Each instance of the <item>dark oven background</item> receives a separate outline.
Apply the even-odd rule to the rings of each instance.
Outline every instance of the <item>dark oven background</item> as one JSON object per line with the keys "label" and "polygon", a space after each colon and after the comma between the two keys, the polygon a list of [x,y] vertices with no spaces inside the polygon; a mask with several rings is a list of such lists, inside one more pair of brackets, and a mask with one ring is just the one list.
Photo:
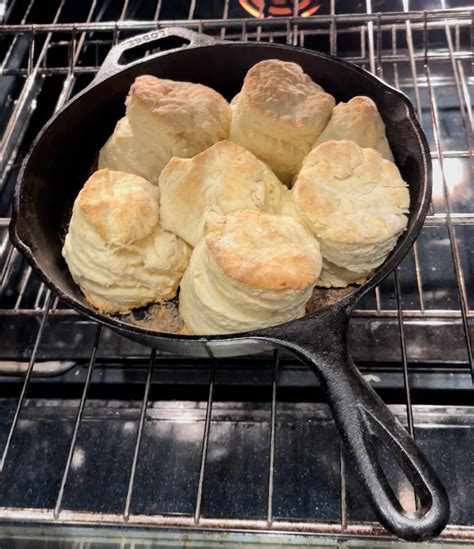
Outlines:
{"label": "dark oven background", "polygon": [[[58,524],[165,526],[173,533],[178,527],[275,532],[301,531],[349,536],[380,535],[341,449],[340,442],[316,379],[306,368],[284,353],[206,362],[153,353],[75,314],[47,290],[8,240],[10,202],[19,167],[36,133],[55,111],[90,82],[113,43],[148,30],[176,24],[223,39],[275,41],[332,53],[365,67],[402,90],[412,99],[431,145],[434,176],[433,201],[419,241],[397,271],[361,303],[351,323],[351,351],[359,367],[423,447],[451,493],[452,513],[447,535],[474,539],[473,467],[474,421],[472,378],[474,196],[472,182],[472,14],[467,2],[437,0],[361,1],[323,1],[316,12],[318,2],[160,0],[154,2],[87,0],[15,0],[0,4],[0,220],[0,520]],[[408,482],[387,462],[387,473],[398,496],[408,509],[415,505]]]}

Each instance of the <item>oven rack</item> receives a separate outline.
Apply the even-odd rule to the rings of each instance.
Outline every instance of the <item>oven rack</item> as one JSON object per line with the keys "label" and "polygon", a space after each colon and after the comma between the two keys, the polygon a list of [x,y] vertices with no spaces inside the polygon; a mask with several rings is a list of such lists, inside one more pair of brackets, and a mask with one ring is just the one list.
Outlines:
{"label": "oven rack", "polygon": [[[472,189],[472,86],[474,81],[469,69],[473,61],[474,11],[466,8],[411,11],[408,0],[403,1],[403,11],[373,13],[370,0],[366,2],[364,13],[336,14],[334,0],[329,3],[329,15],[258,20],[229,18],[229,0],[223,3],[222,19],[195,19],[196,3],[191,0],[187,20],[160,20],[163,1],[158,0],[152,21],[134,21],[127,19],[127,0],[117,22],[95,22],[94,1],[84,22],[61,23],[61,10],[68,2],[61,0],[52,23],[0,25],[0,36],[4,42],[0,79],[6,99],[0,150],[0,190],[2,201],[0,212],[0,317],[2,323],[18,331],[23,322],[36,327],[21,361],[15,360],[13,368],[23,374],[19,396],[1,454],[0,473],[7,464],[19,420],[24,410],[32,377],[45,370],[42,343],[52,323],[65,320],[73,325],[82,321],[75,312],[67,308],[38,280],[8,240],[9,204],[12,188],[33,133],[42,120],[36,108],[49,81],[55,81],[54,109],[47,116],[59,109],[76,93],[90,82],[109,48],[120,40],[148,30],[179,25],[226,40],[270,40],[306,47],[317,47],[363,66],[408,93],[429,136],[436,176],[435,196],[424,229],[425,234],[435,231],[448,246],[443,261],[447,261],[452,292],[448,299],[436,299],[436,278],[430,280],[422,255],[432,240],[421,238],[401,267],[354,313],[355,321],[361,320],[371,327],[384,322],[399,348],[399,372],[403,377],[405,406],[396,409],[400,417],[406,414],[409,431],[413,433],[424,411],[413,405],[410,370],[413,360],[409,343],[412,334],[422,337],[417,330],[433,333],[449,346],[443,333],[448,332],[461,347],[456,350],[456,361],[464,372],[473,373],[472,344],[472,266],[466,255],[474,221],[474,204],[468,200],[463,206],[453,195],[455,168],[464,170],[462,184]],[[271,373],[271,393],[267,516],[261,520],[231,518],[213,519],[201,516],[201,505],[214,401],[214,378],[221,365],[217,359],[210,366],[199,473],[194,510],[189,516],[137,515],[130,512],[143,429],[149,414],[149,397],[154,371],[168,358],[142,349],[138,354],[142,361],[148,356],[127,495],[123,512],[118,514],[71,511],[63,508],[63,498],[97,358],[107,331],[91,324],[86,375],[79,400],[60,487],[54,509],[3,507],[0,493],[0,519],[65,524],[100,524],[264,531],[289,531],[350,536],[381,536],[384,531],[372,523],[350,523],[347,518],[345,454],[340,453],[340,521],[336,524],[280,520],[272,514],[273,475],[278,397],[277,386],[280,357],[277,352],[268,362]],[[474,526],[451,525],[442,536],[446,539],[474,539]],[[458,118],[462,128],[461,139],[452,139],[445,127],[446,110]],[[453,88],[446,107],[445,88]],[[5,359],[0,366],[8,370],[9,365]],[[31,0],[25,11],[31,10],[35,0]],[[433,343],[428,338],[422,349]],[[444,345],[444,357],[450,350]]]}

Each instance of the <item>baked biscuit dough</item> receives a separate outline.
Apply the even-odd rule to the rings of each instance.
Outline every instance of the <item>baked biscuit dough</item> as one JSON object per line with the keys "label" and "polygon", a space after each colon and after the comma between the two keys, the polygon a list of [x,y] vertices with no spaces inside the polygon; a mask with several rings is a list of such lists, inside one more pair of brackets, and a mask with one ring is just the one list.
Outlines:
{"label": "baked biscuit dough", "polygon": [[136,78],[130,89],[126,102],[126,123],[122,119],[101,151],[98,167],[127,171],[133,169],[132,173],[144,176],[153,183],[157,182],[160,172],[172,157],[192,157],[215,143],[228,137],[230,121],[230,107],[227,101],[215,90],[200,84],[162,79],[149,75],[144,75]]}
{"label": "baked biscuit dough", "polygon": [[290,193],[268,167],[251,153],[238,144],[223,140],[191,159],[173,158],[162,172],[159,180],[160,194],[160,217],[162,226],[178,235],[189,244],[194,247],[203,236],[208,225],[212,223],[219,217],[243,209],[254,209],[270,213],[280,213],[284,196]]}
{"label": "baked biscuit dough", "polygon": [[63,249],[63,255],[73,278],[91,304],[102,312],[112,313],[129,311],[152,302],[167,300],[175,296],[179,281],[189,261],[190,249],[179,237],[162,229],[159,223],[159,189],[139,176],[103,169],[92,174],[75,200],[73,211]]}
{"label": "baked biscuit dough", "polygon": [[142,143],[133,133],[126,116],[118,121],[113,133],[100,151],[98,165],[98,169],[102,169],[107,168],[114,171],[120,171],[140,176],[155,184],[158,184],[158,177],[163,167],[165,160],[151,147],[146,143]]}
{"label": "baked biscuit dough", "polygon": [[394,161],[392,153],[386,136],[385,125],[375,103],[369,97],[363,96],[355,96],[346,103],[341,102],[333,109],[331,117],[326,127],[316,141],[314,147],[326,141],[347,139],[354,141],[360,146],[364,148],[371,148],[376,150],[387,160]]}
{"label": "baked biscuit dough", "polygon": [[321,257],[317,241],[301,224],[291,217],[276,216],[251,210],[244,210],[222,217],[212,225],[193,251],[190,263],[180,284],[180,313],[188,328],[196,334],[220,334],[246,331],[282,323],[302,316],[321,269]]}
{"label": "baked biscuit dough", "polygon": [[351,283],[363,281],[376,268],[381,265],[395,245],[400,235],[406,227],[409,204],[409,191],[395,164],[382,158],[378,152],[369,148],[361,148],[354,141],[342,140],[325,142],[311,151],[305,159],[292,191],[297,216],[310,228],[319,241],[323,258],[323,269],[317,285],[327,287],[344,287]]}
{"label": "baked biscuit dough", "polygon": [[247,72],[241,92],[231,101],[232,118],[230,133],[230,140],[238,142],[268,164],[283,183],[289,184],[300,166],[304,158],[328,122],[336,100],[317,84],[295,63],[273,59],[257,63]]}

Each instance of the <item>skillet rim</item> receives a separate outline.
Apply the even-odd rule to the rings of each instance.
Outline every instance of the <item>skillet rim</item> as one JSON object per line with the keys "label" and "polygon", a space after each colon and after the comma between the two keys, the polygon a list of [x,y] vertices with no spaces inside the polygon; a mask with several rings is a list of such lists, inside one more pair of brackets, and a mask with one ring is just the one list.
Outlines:
{"label": "skillet rim", "polygon": [[[365,294],[376,286],[396,268],[411,248],[421,230],[428,211],[432,189],[432,170],[429,145],[410,99],[401,91],[393,87],[377,76],[350,62],[329,54],[291,45],[244,41],[236,42],[215,40],[213,44],[193,45],[163,52],[158,56],[154,56],[133,62],[114,72],[98,78],[93,79],[91,83],[72,98],[56,113],[46,123],[35,138],[22,163],[12,200],[12,213],[9,229],[10,237],[14,245],[25,257],[41,278],[60,298],[64,300],[80,313],[123,334],[131,334],[157,340],[176,340],[200,342],[205,343],[215,341],[261,339],[275,336],[275,329],[284,331],[288,327],[317,318],[329,310],[350,312],[357,301]],[[23,240],[18,232],[18,222],[20,218],[20,204],[24,188],[25,175],[28,169],[31,157],[39,144],[48,131],[72,104],[101,84],[130,69],[153,61],[161,57],[188,50],[215,48],[245,47],[303,52],[312,56],[326,59],[357,73],[358,77],[372,80],[375,85],[383,88],[398,98],[406,109],[406,118],[409,122],[421,148],[424,178],[421,183],[420,203],[414,216],[411,228],[403,235],[387,259],[365,283],[338,301],[291,321],[251,331],[214,335],[192,335],[152,330],[102,313],[90,306],[85,305],[58,288],[43,270],[31,249]]]}

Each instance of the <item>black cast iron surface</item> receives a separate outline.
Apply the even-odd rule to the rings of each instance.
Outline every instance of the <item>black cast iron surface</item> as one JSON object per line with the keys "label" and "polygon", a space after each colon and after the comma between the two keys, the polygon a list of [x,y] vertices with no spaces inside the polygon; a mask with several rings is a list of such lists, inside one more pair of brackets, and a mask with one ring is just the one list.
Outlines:
{"label": "black cast iron surface", "polygon": [[[410,103],[405,97],[355,66],[311,52],[278,46],[247,44],[209,44],[211,40],[182,29],[170,29],[137,37],[113,49],[95,83],[70,103],[47,127],[36,143],[24,169],[22,181],[16,196],[12,228],[12,238],[50,285],[77,309],[137,340],[162,349],[189,354],[216,352],[224,355],[248,352],[260,347],[255,342],[269,342],[290,349],[306,360],[320,377],[328,393],[329,401],[337,424],[379,519],[389,530],[406,539],[426,539],[439,533],[449,519],[449,505],[446,493],[434,472],[413,441],[359,374],[347,353],[346,337],[349,312],[357,299],[390,273],[410,248],[422,225],[430,197],[430,174],[428,149]],[[138,74],[151,73],[164,77],[197,81],[210,85],[230,99],[238,90],[248,68],[260,60],[274,57],[294,61],[341,101],[359,94],[369,95],[376,101],[387,126],[387,133],[400,169],[410,188],[411,208],[408,229],[390,258],[368,283],[327,310],[312,312],[303,320],[239,337],[182,338],[172,334],[157,334],[99,314],[88,306],[71,280],[60,254],[61,240],[72,202],[94,162],[94,157],[123,111],[123,100],[132,81]],[[375,439],[391,450],[419,494],[420,510],[408,517],[386,481],[374,444]],[[164,39],[170,48],[185,48],[169,53],[155,55],[143,62],[131,61],[127,69],[121,69],[118,64],[130,62],[127,52]],[[75,167],[70,185],[64,185],[64,175]],[[233,71],[224,72],[231,62]]]}
{"label": "black cast iron surface", "polygon": [[[159,344],[160,349],[207,357],[209,347],[218,355],[242,354],[261,347],[252,342],[253,336],[265,336],[265,331],[237,336],[184,336],[148,330],[119,318],[102,315],[88,304],[70,276],[61,254],[62,242],[74,200],[94,165],[98,151],[114,128],[116,122],[124,113],[124,99],[135,77],[146,72],[167,78],[184,79],[203,83],[217,89],[229,100],[237,93],[248,69],[259,61],[273,57],[296,62],[338,100],[346,101],[355,95],[368,95],[375,100],[386,123],[388,137],[401,173],[409,185],[411,201],[408,228],[391,256],[367,283],[348,296],[343,291],[331,301],[339,301],[341,307],[351,308],[354,302],[387,276],[409,250],[420,230],[429,205],[431,193],[431,169],[429,149],[410,102],[404,95],[358,67],[326,55],[274,44],[223,43],[184,29],[165,29],[134,38],[112,49],[93,83],[75,98],[48,123],[37,139],[24,166],[15,195],[11,231],[12,238],[49,284],[78,310],[150,345]],[[162,41],[178,51],[156,53],[144,61],[136,60],[128,64],[126,52],[147,49]],[[269,334],[273,339],[277,334],[273,328]],[[64,176],[68,172],[68,184],[64,185]],[[67,147],[57,145],[67,143]]]}

